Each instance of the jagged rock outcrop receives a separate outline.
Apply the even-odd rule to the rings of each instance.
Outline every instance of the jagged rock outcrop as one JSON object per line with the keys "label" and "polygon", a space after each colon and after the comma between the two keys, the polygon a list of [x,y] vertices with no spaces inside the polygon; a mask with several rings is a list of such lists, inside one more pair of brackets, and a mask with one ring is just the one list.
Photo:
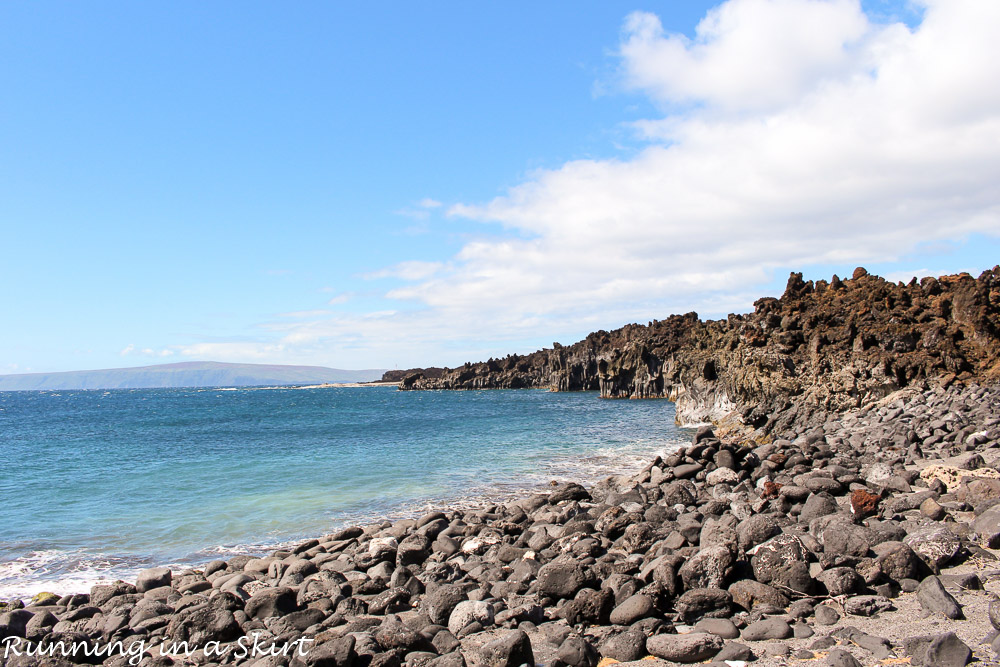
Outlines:
{"label": "jagged rock outcrop", "polygon": [[753,312],[704,322],[693,312],[644,325],[632,324],[611,332],[597,331],[576,344],[472,364],[447,370],[436,379],[414,372],[403,378],[400,389],[548,388],[559,391],[598,390],[604,398],[667,398],[677,403],[678,422],[689,423],[708,421],[736,423],[770,432],[801,420],[821,422],[825,414],[869,404],[901,388],[975,379],[1000,380],[1000,265],[976,278],[966,273],[894,284],[858,268],[850,280],[804,281],[801,273],[792,273],[782,298],[759,298]]}
{"label": "jagged rock outcrop", "polygon": [[419,374],[426,378],[433,379],[441,378],[446,373],[448,369],[436,367],[430,367],[426,368],[418,368],[403,370],[390,370],[383,373],[381,380],[383,382],[400,382],[410,375]]}

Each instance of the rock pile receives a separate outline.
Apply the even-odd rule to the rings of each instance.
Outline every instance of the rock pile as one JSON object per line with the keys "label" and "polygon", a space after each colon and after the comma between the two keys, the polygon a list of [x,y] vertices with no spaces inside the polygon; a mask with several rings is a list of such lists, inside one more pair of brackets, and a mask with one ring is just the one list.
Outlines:
{"label": "rock pile", "polygon": [[[710,427],[700,428],[691,443],[630,477],[610,478],[587,488],[574,482],[482,509],[430,513],[419,518],[346,529],[261,558],[238,557],[177,573],[161,567],[143,572],[135,582],[95,586],[88,594],[39,597],[26,607],[15,601],[0,616],[0,639],[8,646],[43,648],[71,642],[99,650],[119,643],[114,655],[41,658],[7,652],[6,665],[126,664],[143,649],[143,665],[246,664],[261,667],[515,667],[539,663],[559,667],[595,667],[602,658],[626,663],[650,656],[673,663],[763,660],[822,657],[829,665],[856,665],[905,656],[915,665],[965,665],[974,653],[991,660],[990,637],[970,635],[969,627],[1000,627],[1000,600],[970,615],[969,599],[990,582],[986,565],[960,575],[948,569],[960,563],[993,564],[1000,541],[1000,387],[954,386],[947,390],[910,391],[765,444],[718,438]],[[913,633],[913,617],[894,617],[893,608],[908,603],[938,623],[935,633]],[[163,642],[188,642],[192,655],[160,655]],[[859,628],[877,616],[893,631],[876,634]]]}

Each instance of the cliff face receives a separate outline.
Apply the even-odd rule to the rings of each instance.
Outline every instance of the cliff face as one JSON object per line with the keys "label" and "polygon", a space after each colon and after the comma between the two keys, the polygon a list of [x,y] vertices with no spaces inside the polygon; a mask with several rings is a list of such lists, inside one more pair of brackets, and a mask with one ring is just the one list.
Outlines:
{"label": "cliff face", "polygon": [[667,398],[676,402],[678,420],[684,424],[708,421],[737,423],[769,432],[793,419],[821,419],[824,414],[870,403],[904,387],[925,383],[972,379],[1000,380],[1000,265],[976,278],[963,274],[911,281],[908,285],[888,282],[859,268],[850,280],[803,281],[800,272],[791,274],[783,297],[758,299],[753,313],[729,316],[727,320],[701,321],[694,312],[643,325],[631,324],[612,332],[598,331],[575,344],[448,369],[435,379],[412,372],[401,381],[400,389],[548,388],[561,391],[599,390],[603,398]]}

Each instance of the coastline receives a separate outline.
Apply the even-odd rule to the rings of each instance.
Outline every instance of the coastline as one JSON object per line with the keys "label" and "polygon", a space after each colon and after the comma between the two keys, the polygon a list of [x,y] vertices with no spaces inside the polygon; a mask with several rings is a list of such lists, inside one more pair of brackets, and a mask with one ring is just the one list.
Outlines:
{"label": "coastline", "polygon": [[392,381],[380,381],[363,382],[329,383],[325,383],[313,385],[294,386],[290,388],[299,389],[341,388],[370,387],[368,388],[379,387],[396,387],[400,383]]}
{"label": "coastline", "polygon": [[[34,493],[30,484],[14,497],[11,520],[5,526],[0,552],[0,600],[18,597],[26,601],[39,592],[76,593],[117,578],[132,580],[143,568],[166,565],[176,570],[199,567],[211,560],[245,554],[262,555],[350,523],[414,517],[433,509],[472,508],[537,490],[552,480],[588,479],[638,470],[656,455],[683,445],[690,432],[674,428],[672,406],[665,402],[621,409],[584,394],[553,395],[542,392],[439,393],[422,397],[386,389],[346,389],[328,392],[180,391],[119,392],[89,399],[101,422],[75,418],[73,423],[87,429],[88,439],[113,454],[88,460],[89,471],[60,466],[63,479],[85,474],[105,480],[132,451],[132,442],[100,439],[112,427],[141,439],[149,451],[168,451],[175,466],[201,459],[197,472],[179,471],[173,484],[191,486],[191,480],[210,482],[227,465],[208,466],[202,453],[229,449],[239,457],[240,478],[154,501],[146,490],[156,477],[133,478],[133,488],[142,482],[138,503],[151,509],[132,522],[91,514],[87,505],[42,524],[47,518],[17,504]],[[178,435],[169,423],[153,432],[125,420],[134,406],[149,414],[170,414],[186,424],[188,447],[173,445]],[[238,424],[258,414],[274,415],[258,422],[262,437],[252,448],[244,448],[237,438],[216,438],[221,423]],[[34,414],[9,404],[7,413],[26,423],[80,404],[72,396],[32,402]],[[410,473],[385,456],[423,461],[429,470]],[[54,433],[27,431],[18,436],[24,444],[53,438]],[[314,473],[297,473],[293,482],[284,471],[312,459]],[[342,435],[311,440],[299,434],[324,430]],[[58,426],[71,442],[78,427]],[[532,420],[550,414],[548,427],[532,425]],[[351,422],[373,424],[361,430],[342,428]],[[433,452],[462,453],[457,462]],[[326,470],[340,470],[340,479],[326,479]],[[121,534],[122,539],[100,539],[104,534]],[[34,448],[23,445],[13,451],[30,453]],[[114,507],[109,498],[96,508]],[[438,423],[443,414],[454,416],[446,423]],[[49,501],[62,502],[57,493]]]}
{"label": "coastline", "polygon": [[[867,408],[840,414],[818,427],[810,423],[767,444],[716,438],[710,427],[699,429],[692,444],[632,475],[565,485],[480,509],[458,509],[346,529],[260,558],[237,557],[178,573],[153,567],[132,583],[96,586],[90,592],[43,600],[0,617],[3,635],[45,642],[71,636],[97,647],[115,640],[132,647],[162,638],[193,640],[203,653],[154,664],[226,664],[203,654],[206,643],[234,647],[252,632],[274,645],[310,638],[310,651],[259,665],[516,665],[522,662],[593,667],[601,657],[627,662],[650,655],[673,662],[746,658],[749,650],[766,666],[822,657],[830,664],[851,664],[844,651],[865,665],[908,656],[916,665],[930,650],[962,655],[964,645],[981,661],[991,661],[990,593],[1000,590],[996,548],[1000,541],[1000,476],[994,459],[1000,452],[1000,388],[956,385],[901,392]],[[102,664],[129,664],[123,654]],[[934,635],[924,642],[912,640],[920,633]],[[32,664],[14,656],[7,665]],[[928,464],[961,464],[937,470]]]}

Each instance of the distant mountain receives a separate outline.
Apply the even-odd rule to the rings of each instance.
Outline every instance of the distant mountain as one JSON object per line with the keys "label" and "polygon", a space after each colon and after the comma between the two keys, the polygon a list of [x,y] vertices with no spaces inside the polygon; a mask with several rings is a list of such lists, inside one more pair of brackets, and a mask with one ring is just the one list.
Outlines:
{"label": "distant mountain", "polygon": [[227,363],[217,362],[183,362],[179,363],[127,368],[81,371],[0,375],[0,390],[45,390],[190,387],[295,385],[346,382],[362,382],[379,380],[385,369],[359,370],[345,370],[314,366],[301,366]]}

